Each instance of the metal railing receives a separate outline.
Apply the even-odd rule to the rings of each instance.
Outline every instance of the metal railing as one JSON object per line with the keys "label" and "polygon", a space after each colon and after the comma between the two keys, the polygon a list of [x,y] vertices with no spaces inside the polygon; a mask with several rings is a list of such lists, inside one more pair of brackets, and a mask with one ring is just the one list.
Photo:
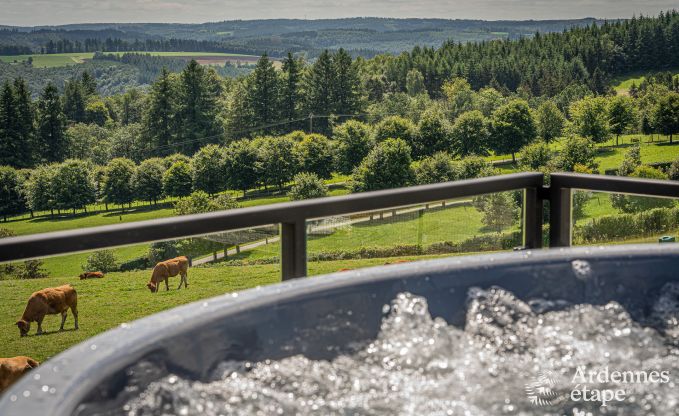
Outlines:
{"label": "metal railing", "polygon": [[306,221],[311,219],[379,210],[507,191],[524,190],[522,214],[524,248],[540,248],[542,244],[542,220],[545,200],[549,202],[550,220],[550,247],[570,246],[572,232],[571,209],[572,190],[576,189],[668,197],[679,197],[679,182],[637,179],[605,176],[559,173],[551,174],[551,186],[545,186],[543,173],[528,172],[437,184],[395,189],[222,211],[113,225],[0,239],[0,262],[16,261],[132,244],[174,239],[275,224],[281,224],[281,267],[283,280],[307,276],[307,246]]}

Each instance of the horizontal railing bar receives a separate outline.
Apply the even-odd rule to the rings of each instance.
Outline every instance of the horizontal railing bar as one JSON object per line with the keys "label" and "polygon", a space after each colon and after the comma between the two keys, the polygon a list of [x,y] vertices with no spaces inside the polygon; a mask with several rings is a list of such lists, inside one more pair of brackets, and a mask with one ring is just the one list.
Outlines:
{"label": "horizontal railing bar", "polygon": [[647,196],[679,198],[679,181],[658,180],[615,176],[594,175],[570,173],[554,173],[550,175],[551,188],[566,188],[605,192],[631,194]]}
{"label": "horizontal railing bar", "polygon": [[0,262],[21,260],[149,242],[194,236],[280,223],[295,223],[309,219],[396,207],[449,199],[528,188],[540,188],[543,184],[543,173],[527,172],[475,179],[378,191],[237,209],[215,212],[72,230],[37,234],[0,239]]}

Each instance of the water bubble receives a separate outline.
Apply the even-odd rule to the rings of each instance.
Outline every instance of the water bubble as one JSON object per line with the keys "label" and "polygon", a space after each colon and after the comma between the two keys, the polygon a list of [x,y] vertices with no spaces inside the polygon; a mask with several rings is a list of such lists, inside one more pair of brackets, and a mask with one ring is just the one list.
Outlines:
{"label": "water bubble", "polygon": [[575,277],[581,280],[587,280],[592,276],[592,271],[590,263],[584,260],[575,260],[571,262],[572,269],[575,275]]}

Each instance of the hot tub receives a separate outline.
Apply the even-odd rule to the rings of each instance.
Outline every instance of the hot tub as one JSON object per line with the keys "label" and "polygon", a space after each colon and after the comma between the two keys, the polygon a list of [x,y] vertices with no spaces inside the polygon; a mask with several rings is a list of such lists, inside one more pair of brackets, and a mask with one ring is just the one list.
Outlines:
{"label": "hot tub", "polygon": [[[311,360],[331,360],[373,340],[378,334],[385,307],[400,293],[408,293],[425,298],[431,315],[445,319],[449,325],[460,326],[465,323],[469,287],[485,289],[498,285],[521,299],[537,298],[579,304],[603,305],[616,300],[634,320],[641,320],[648,309],[647,300],[657,295],[668,282],[679,282],[679,245],[663,245],[617,246],[542,250],[450,258],[377,267],[297,280],[225,295],[183,306],[126,324],[88,340],[47,361],[16,384],[0,398],[0,415],[63,415],[116,414],[128,397],[121,393],[130,381],[150,383],[170,373],[192,380],[204,380],[222,362],[277,360],[300,354]],[[155,370],[140,374],[137,366],[141,362],[155,363]],[[197,282],[192,290],[199,290]]]}

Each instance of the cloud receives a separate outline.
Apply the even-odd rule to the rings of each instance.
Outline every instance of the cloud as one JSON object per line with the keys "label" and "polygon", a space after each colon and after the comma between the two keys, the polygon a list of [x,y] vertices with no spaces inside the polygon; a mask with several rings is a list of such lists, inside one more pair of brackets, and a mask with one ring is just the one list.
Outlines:
{"label": "cloud", "polygon": [[252,0],[128,0],[0,0],[0,24],[29,25],[61,24],[83,22],[200,22],[239,19],[302,18],[313,19],[364,16],[400,17],[426,17],[499,20],[508,19],[557,19],[587,17],[618,18],[641,14],[654,15],[660,11],[678,7],[676,1],[658,0],[422,0]]}

